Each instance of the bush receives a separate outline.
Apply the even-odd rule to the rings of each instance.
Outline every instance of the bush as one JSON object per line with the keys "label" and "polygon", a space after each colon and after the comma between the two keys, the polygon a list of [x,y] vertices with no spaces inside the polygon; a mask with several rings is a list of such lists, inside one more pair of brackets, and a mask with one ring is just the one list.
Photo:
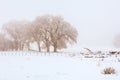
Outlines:
{"label": "bush", "polygon": [[114,68],[108,67],[110,68],[105,68],[103,71],[104,74],[115,74],[116,72]]}

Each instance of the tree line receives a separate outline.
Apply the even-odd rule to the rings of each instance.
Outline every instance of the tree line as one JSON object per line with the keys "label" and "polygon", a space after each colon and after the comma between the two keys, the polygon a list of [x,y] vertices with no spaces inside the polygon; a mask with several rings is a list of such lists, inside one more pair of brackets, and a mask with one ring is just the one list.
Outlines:
{"label": "tree line", "polygon": [[3,51],[14,50],[19,51],[17,50],[23,51],[25,47],[28,50],[30,50],[30,44],[36,41],[39,52],[41,52],[42,49],[46,49],[47,52],[50,52],[50,48],[52,45],[54,53],[55,51],[56,53],[58,49],[67,48],[67,44],[72,44],[77,42],[77,38],[78,34],[77,30],[68,22],[64,20],[61,16],[45,15],[41,16],[38,16],[35,20],[31,21],[27,21],[23,20],[19,21],[15,20],[4,24],[2,27],[2,33],[0,33],[0,50]]}

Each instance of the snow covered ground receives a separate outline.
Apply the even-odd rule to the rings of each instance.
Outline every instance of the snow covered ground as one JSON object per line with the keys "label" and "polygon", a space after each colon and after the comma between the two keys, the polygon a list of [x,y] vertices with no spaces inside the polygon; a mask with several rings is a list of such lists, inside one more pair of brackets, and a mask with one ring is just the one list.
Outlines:
{"label": "snow covered ground", "polygon": [[[118,58],[120,59],[120,55],[119,57],[110,57],[106,58],[103,60],[100,58],[84,58],[80,56],[75,56],[71,57],[65,54],[63,55],[59,53],[60,54],[50,54],[52,55],[46,54],[46,55],[42,53],[41,54],[26,52],[17,52],[17,55],[16,52],[0,52],[0,80],[120,80],[120,62],[118,62]],[[117,73],[112,75],[103,75],[102,72],[104,68],[108,68],[106,67],[112,67],[116,69]]]}

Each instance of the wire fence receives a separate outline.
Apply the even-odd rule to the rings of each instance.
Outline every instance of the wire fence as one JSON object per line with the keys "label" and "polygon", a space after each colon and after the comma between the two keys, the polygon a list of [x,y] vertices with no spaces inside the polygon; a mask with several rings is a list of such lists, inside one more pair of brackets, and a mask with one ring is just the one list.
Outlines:
{"label": "wire fence", "polygon": [[70,57],[79,57],[81,59],[87,58],[91,59],[89,58],[93,59],[91,58],[100,59],[102,60],[106,58],[110,58],[114,56],[115,58],[119,58],[120,60],[120,55],[115,56],[117,55],[110,56],[112,55],[106,55],[108,54],[104,55],[100,55],[96,54],[96,55],[91,54],[87,55],[89,54],[85,55],[87,54],[82,54],[79,52],[59,52],[53,53],[55,52],[48,52],[50,53],[46,52],[42,52],[32,51],[25,51],[27,52],[19,51],[2,51],[4,52],[0,52],[0,56],[57,56]]}
{"label": "wire fence", "polygon": [[59,52],[53,53],[55,52],[48,52],[50,53],[46,52],[19,52],[21,51],[17,52],[14,51],[10,52],[12,51],[8,52],[10,51],[5,52],[7,51],[4,52],[0,52],[0,56],[70,56],[70,57],[75,56],[80,53],[65,52]]}

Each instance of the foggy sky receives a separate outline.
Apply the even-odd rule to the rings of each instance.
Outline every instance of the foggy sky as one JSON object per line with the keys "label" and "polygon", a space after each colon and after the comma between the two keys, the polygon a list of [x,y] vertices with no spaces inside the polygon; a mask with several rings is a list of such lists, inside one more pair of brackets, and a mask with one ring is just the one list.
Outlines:
{"label": "foggy sky", "polygon": [[63,16],[65,20],[71,23],[78,31],[79,35],[78,40],[78,44],[75,46],[86,47],[94,47],[114,48],[113,43],[115,35],[119,33],[120,31],[120,0],[0,0],[0,27],[5,23],[11,20],[24,20],[22,19],[29,20],[33,20],[38,16],[40,16],[46,14],[59,15]]}

